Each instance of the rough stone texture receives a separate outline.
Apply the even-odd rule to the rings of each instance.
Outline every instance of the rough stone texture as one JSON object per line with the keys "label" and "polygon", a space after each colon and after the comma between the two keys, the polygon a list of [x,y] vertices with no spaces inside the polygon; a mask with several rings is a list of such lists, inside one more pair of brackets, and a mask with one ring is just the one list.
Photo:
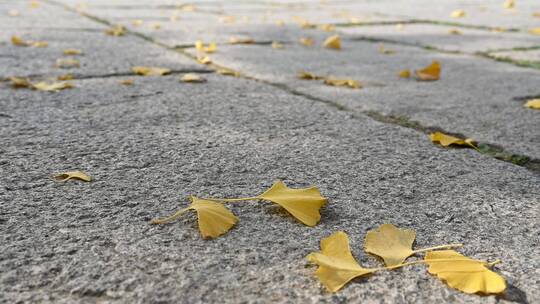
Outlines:
{"label": "rough stone texture", "polygon": [[490,53],[490,55],[495,57],[502,58],[508,58],[512,60],[519,61],[524,61],[536,63],[540,63],[540,49],[534,49],[536,50],[508,51],[494,52]]}
{"label": "rough stone texture", "polygon": [[[186,56],[137,36],[109,37],[98,31],[42,30],[41,25],[68,14],[68,20],[91,20],[41,1],[41,22],[21,21],[30,38],[52,42],[47,49],[16,48],[6,43],[0,47],[0,76],[23,75],[32,67],[36,78],[55,77],[57,70],[44,67],[67,47],[80,47],[86,52],[73,89],[53,93],[11,88],[3,81],[0,88],[0,303],[446,303],[535,303],[540,301],[540,223],[540,175],[469,149],[443,149],[429,142],[425,134],[393,124],[378,122],[360,113],[369,109],[385,113],[408,115],[425,123],[448,127],[495,142],[507,133],[517,136],[508,147],[533,154],[537,153],[537,113],[525,109],[510,97],[537,94],[539,72],[472,56],[454,56],[398,45],[385,45],[398,51],[395,55],[378,54],[378,44],[345,38],[344,50],[338,52],[287,44],[285,50],[274,50],[267,46],[221,46],[212,59],[260,79],[251,80],[207,73],[209,68],[195,64]],[[462,253],[480,259],[505,261],[495,268],[510,284],[505,296],[466,295],[443,285],[420,265],[351,282],[337,294],[328,294],[313,275],[315,268],[307,263],[305,255],[319,249],[319,240],[341,229],[351,236],[353,253],[364,266],[377,266],[379,262],[361,251],[364,233],[386,222],[418,231],[417,248],[456,242],[466,243]],[[230,208],[241,220],[228,234],[214,240],[201,240],[193,214],[167,225],[152,226],[147,223],[154,217],[166,215],[187,204],[187,195],[233,197],[259,194],[278,178],[294,188],[317,184],[330,203],[322,209],[322,220],[314,229],[302,225],[273,203],[261,202],[230,204]],[[133,64],[161,65],[180,70],[201,69],[208,83],[192,84],[178,82],[181,73],[163,77],[136,77],[133,87],[118,84]],[[294,78],[297,69],[361,78],[367,86],[358,92]],[[405,67],[421,67],[433,59],[443,61],[443,80],[429,84],[395,79],[395,73]],[[91,182],[53,182],[50,175],[69,170],[84,170],[95,179]],[[121,1],[113,3],[125,9],[170,7],[174,1]],[[247,11],[253,7],[234,0],[220,8]],[[329,35],[288,26],[291,34]],[[99,0],[92,4],[104,11],[112,2]],[[216,5],[214,0],[199,4],[209,9]],[[14,28],[1,36],[5,42]],[[481,122],[495,127],[479,129]],[[0,1],[1,6],[10,8],[10,2]],[[341,0],[336,7],[349,5]],[[105,47],[100,41],[111,38]],[[79,1],[63,1],[73,6]]]}

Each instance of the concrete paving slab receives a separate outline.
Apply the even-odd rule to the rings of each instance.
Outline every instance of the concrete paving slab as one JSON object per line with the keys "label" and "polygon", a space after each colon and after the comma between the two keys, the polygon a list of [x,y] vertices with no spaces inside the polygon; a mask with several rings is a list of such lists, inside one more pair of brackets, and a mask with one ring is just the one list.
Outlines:
{"label": "concrete paving slab", "polygon": [[[307,48],[295,45],[287,45],[283,50],[275,50],[268,46],[234,46],[225,48],[210,56],[214,62],[244,72],[249,75],[272,82],[284,84],[297,91],[334,102],[359,111],[376,111],[386,114],[408,117],[426,126],[440,127],[449,132],[457,132],[481,141],[499,145],[511,151],[535,157],[540,156],[539,117],[535,111],[523,107],[520,97],[538,94],[538,85],[540,74],[537,70],[521,68],[487,59],[466,55],[443,54],[406,46],[384,45],[385,48],[395,50],[396,54],[386,55],[379,52],[380,44],[360,41],[348,41],[343,43],[343,49],[339,51],[324,49],[320,47]],[[339,78],[350,78],[362,82],[365,87],[358,90],[325,86],[321,81],[309,81],[297,79],[297,73],[300,69],[319,75],[332,75]],[[401,79],[397,75],[402,69],[418,69],[429,65],[433,59],[442,62],[442,79],[435,82],[420,82],[410,79]]]}
{"label": "concrete paving slab", "polygon": [[540,61],[540,49],[533,49],[531,50],[511,50],[507,51],[493,52],[489,53],[490,56],[493,56],[497,58],[507,58],[516,61],[521,61],[535,63],[539,63]]}
{"label": "concrete paving slab", "polygon": [[[520,32],[501,32],[428,24],[407,24],[397,26],[393,25],[375,26],[341,27],[339,31],[353,36],[368,37],[376,39],[390,40],[404,43],[420,45],[426,47],[434,47],[442,50],[456,52],[486,52],[494,50],[530,47],[540,46],[540,39],[536,36]],[[459,31],[457,35],[455,31]]]}
{"label": "concrete paving slab", "polygon": [[[80,303],[102,300],[110,303],[183,302],[337,303],[342,302],[432,302],[477,303],[496,302],[496,298],[462,294],[447,287],[418,266],[353,282],[336,295],[327,293],[313,275],[314,267],[306,266],[305,255],[319,249],[319,240],[340,229],[351,235],[354,254],[366,265],[377,265],[374,259],[360,253],[364,232],[386,222],[418,230],[418,247],[453,242],[466,242],[463,252],[476,258],[505,260],[498,268],[512,286],[506,298],[536,302],[540,297],[536,284],[539,260],[537,219],[540,188],[537,177],[523,168],[480,155],[471,150],[441,149],[425,140],[425,135],[407,129],[379,123],[361,115],[353,119],[350,113],[252,81],[208,75],[208,84],[179,84],[177,76],[139,79],[133,87],[119,87],[116,78],[76,81],[77,88],[53,94],[26,90],[0,90],[2,108],[10,117],[0,117],[1,157],[0,196],[0,237],[5,246],[0,255],[0,299],[6,302]],[[324,209],[321,224],[313,228],[303,226],[269,203],[231,206],[241,221],[226,235],[210,242],[200,239],[192,215],[165,226],[148,226],[151,218],[167,214],[185,203],[182,198],[189,194],[217,196],[251,195],[267,188],[276,177],[295,187],[316,184],[331,201]],[[57,183],[48,178],[49,174],[80,168],[95,178],[92,183]]]}

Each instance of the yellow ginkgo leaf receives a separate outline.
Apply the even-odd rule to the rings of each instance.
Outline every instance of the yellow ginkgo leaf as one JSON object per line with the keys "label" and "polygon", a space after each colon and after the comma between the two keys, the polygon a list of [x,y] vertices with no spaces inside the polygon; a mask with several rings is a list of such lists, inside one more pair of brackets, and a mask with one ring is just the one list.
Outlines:
{"label": "yellow ginkgo leaf", "polygon": [[455,18],[461,18],[465,17],[466,14],[464,10],[460,9],[456,10],[455,10],[451,12],[450,17]]}
{"label": "yellow ginkgo leaf", "polygon": [[231,37],[229,40],[229,44],[251,44],[255,43],[255,40],[251,38],[247,37]]}
{"label": "yellow ginkgo leaf", "polygon": [[54,177],[56,180],[64,182],[70,179],[75,179],[84,181],[89,182],[93,179],[82,171],[68,171],[70,172],[66,172],[59,174],[55,175]]}
{"label": "yellow ginkgo leaf", "polygon": [[513,0],[508,0],[504,1],[503,7],[507,9],[513,9],[515,6],[515,1]]}
{"label": "yellow ginkgo leaf", "polygon": [[167,68],[152,67],[142,66],[136,66],[132,68],[132,70],[135,74],[145,76],[161,76],[169,74],[171,70]]}
{"label": "yellow ginkgo leaf", "polygon": [[432,251],[427,253],[425,257],[425,262],[429,265],[428,272],[438,277],[451,287],[466,293],[496,294],[501,293],[506,289],[506,283],[503,277],[485,267],[491,265],[481,261],[474,260],[464,256],[453,250],[443,250],[441,251]]}
{"label": "yellow ginkgo leaf", "polygon": [[532,16],[536,18],[540,18],[540,12],[534,12],[533,11]]}
{"label": "yellow ginkgo leaf", "polygon": [[134,84],[134,80],[132,79],[123,79],[125,80],[121,80],[120,83],[120,84],[128,86],[130,86]]}
{"label": "yellow ginkgo leaf", "polygon": [[68,73],[68,74],[61,75],[57,77],[57,80],[64,81],[68,80],[72,80],[74,78],[73,74]]}
{"label": "yellow ginkgo leaf", "polygon": [[118,25],[116,25],[106,30],[105,31],[106,34],[113,36],[122,36],[126,34],[126,29],[124,26]]}
{"label": "yellow ginkgo leaf", "polygon": [[207,64],[205,65],[212,63],[211,59],[207,56],[198,56],[197,59],[198,62],[202,64]]}
{"label": "yellow ginkgo leaf", "polygon": [[32,88],[33,86],[31,82],[26,78],[16,77],[9,77],[10,82],[11,80],[11,85],[15,88]]}
{"label": "yellow ginkgo leaf", "polygon": [[403,70],[399,72],[398,76],[402,78],[410,78],[411,75],[410,70]]}
{"label": "yellow ginkgo leaf", "polygon": [[431,133],[429,136],[432,142],[436,143],[437,141],[441,145],[445,147],[452,145],[467,146],[477,149],[476,145],[474,144],[474,140],[470,138],[464,139],[462,139],[442,133],[437,131],[438,132]]}
{"label": "yellow ginkgo leaf", "polygon": [[394,54],[395,52],[396,51],[391,49],[387,49],[384,47],[385,46],[381,44],[378,49],[378,51],[379,53],[388,55],[389,54]]}
{"label": "yellow ginkgo leaf", "polygon": [[301,222],[309,226],[314,226],[319,222],[321,215],[320,217],[319,209],[327,202],[326,198],[322,197],[320,191],[315,187],[296,189],[290,189],[281,181],[277,181],[267,191],[257,197],[260,199],[271,201],[281,206]]}
{"label": "yellow ginkgo leaf", "polygon": [[324,83],[331,86],[343,86],[355,89],[361,88],[363,86],[358,81],[351,79],[343,79],[329,78],[325,78]]}
{"label": "yellow ginkgo leaf", "polygon": [[307,46],[312,46],[314,44],[314,40],[312,38],[308,37],[306,38],[300,38],[299,41],[302,45]]}
{"label": "yellow ginkgo leaf", "polygon": [[189,210],[194,210],[197,212],[199,228],[201,234],[203,238],[215,238],[229,231],[237,222],[239,219],[222,204],[214,201],[206,200],[191,196],[190,199],[193,202],[188,207],[180,210],[171,216],[151,221],[152,224],[161,224],[169,222],[181,216],[181,215]]}
{"label": "yellow ginkgo leaf", "polygon": [[37,90],[46,91],[58,91],[66,89],[69,89],[74,87],[72,83],[66,82],[55,82],[51,83],[43,82],[40,82],[33,84],[32,87]]}
{"label": "yellow ginkgo leaf", "polygon": [[323,25],[318,25],[317,28],[324,31],[329,32],[333,32],[335,30],[335,26],[330,24],[321,24]]}
{"label": "yellow ginkgo leaf", "polygon": [[281,43],[276,41],[273,41],[271,45],[272,48],[275,49],[283,49],[284,47],[285,46]]}
{"label": "yellow ginkgo leaf", "polygon": [[329,37],[324,41],[323,45],[325,48],[334,49],[341,49],[341,44],[339,35],[334,35]]}
{"label": "yellow ginkgo leaf", "polygon": [[430,65],[420,70],[416,70],[415,73],[417,77],[418,80],[423,81],[435,81],[440,79],[440,75],[441,69],[440,63],[437,61],[433,61]]}
{"label": "yellow ginkgo leaf", "polygon": [[302,70],[300,71],[298,71],[297,75],[299,79],[310,80],[316,80],[322,79],[326,78],[323,76],[319,76]]}
{"label": "yellow ginkgo leaf", "polygon": [[78,49],[70,48],[66,49],[64,49],[63,52],[64,55],[81,55],[82,53],[82,51]]}
{"label": "yellow ginkgo leaf", "polygon": [[70,58],[59,58],[61,59],[57,59],[56,64],[57,67],[66,69],[69,68],[76,68],[80,67],[80,63],[79,60]]}
{"label": "yellow ginkgo leaf", "polygon": [[219,74],[228,76],[232,76],[239,77],[241,75],[240,72],[227,68],[221,68],[216,71]]}
{"label": "yellow ginkgo leaf", "polygon": [[35,41],[30,43],[34,47],[36,47],[41,48],[46,47],[48,46],[48,42],[44,41]]}
{"label": "yellow ginkgo leaf", "polygon": [[184,82],[197,83],[201,83],[206,82],[206,79],[196,74],[192,73],[186,73],[188,74],[184,74],[181,78],[181,81]]}
{"label": "yellow ginkgo leaf", "polygon": [[11,37],[11,41],[13,45],[20,46],[29,46],[30,44],[22,39],[21,37],[15,35]]}
{"label": "yellow ginkgo leaf", "polygon": [[139,19],[135,19],[137,20],[132,20],[131,23],[133,26],[140,26],[142,25],[144,21]]}
{"label": "yellow ginkgo leaf", "polygon": [[377,269],[370,269],[361,267],[352,255],[350,249],[348,236],[345,232],[339,231],[320,241],[321,251],[310,253],[306,258],[311,262],[320,265],[316,271],[315,274],[326,288],[331,292],[335,292],[342,288],[346,283],[357,277],[373,273]]}
{"label": "yellow ginkgo leaf", "polygon": [[534,109],[540,109],[540,98],[538,99],[532,99],[527,101],[524,105],[526,107]]}
{"label": "yellow ginkgo leaf", "polygon": [[538,28],[533,28],[529,30],[529,33],[535,35],[540,35],[540,27],[536,27]]}
{"label": "yellow ginkgo leaf", "polygon": [[463,33],[460,30],[456,29],[450,29],[448,32],[449,34],[454,35],[460,35]]}
{"label": "yellow ginkgo leaf", "polygon": [[198,51],[208,53],[213,53],[217,50],[217,46],[216,42],[212,42],[207,46],[204,45],[203,41],[199,40],[198,39],[195,43],[195,47]]}
{"label": "yellow ginkgo leaf", "polygon": [[415,253],[412,249],[412,246],[416,236],[415,230],[405,229],[400,229],[391,224],[383,224],[378,229],[367,232],[364,245],[366,252],[376,255],[382,258],[387,266],[394,266],[403,263],[407,258]]}

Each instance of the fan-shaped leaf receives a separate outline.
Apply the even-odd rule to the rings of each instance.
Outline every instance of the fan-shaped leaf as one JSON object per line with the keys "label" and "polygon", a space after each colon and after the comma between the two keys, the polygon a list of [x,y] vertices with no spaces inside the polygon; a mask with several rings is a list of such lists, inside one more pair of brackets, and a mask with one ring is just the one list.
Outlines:
{"label": "fan-shaped leaf", "polygon": [[383,224],[378,229],[369,231],[366,235],[364,247],[366,252],[376,255],[382,258],[387,266],[394,266],[402,263],[410,256],[414,254],[412,248],[416,235],[415,230],[405,229],[400,229],[391,224]]}

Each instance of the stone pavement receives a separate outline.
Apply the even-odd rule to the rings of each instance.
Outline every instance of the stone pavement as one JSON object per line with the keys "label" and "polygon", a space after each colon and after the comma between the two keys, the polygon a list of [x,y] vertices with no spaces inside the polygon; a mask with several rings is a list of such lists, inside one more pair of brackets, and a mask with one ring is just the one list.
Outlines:
{"label": "stone pavement", "polygon": [[[504,9],[502,1],[401,0],[359,1],[199,1],[181,4],[165,0],[143,1],[114,0],[74,1],[65,0],[31,1],[0,0],[0,247],[0,303],[452,303],[539,303],[540,295],[540,111],[522,107],[525,100],[540,95],[540,38],[528,30],[540,26],[540,2],[517,0],[515,9]],[[459,242],[467,244],[460,252],[479,259],[504,260],[496,269],[509,282],[506,294],[498,296],[467,295],[447,287],[418,266],[354,281],[336,294],[329,294],[313,275],[315,268],[307,263],[305,255],[319,249],[319,240],[340,229],[350,234],[353,253],[363,265],[376,266],[378,261],[362,252],[363,235],[385,222],[417,230],[417,247]],[[241,221],[228,233],[214,240],[201,240],[193,214],[167,225],[151,226],[148,222],[186,205],[188,195],[232,197],[259,194],[279,178],[291,187],[318,186],[330,202],[322,209],[322,222],[314,228],[303,226],[270,202],[230,206]],[[74,88],[56,92],[12,88],[6,78],[17,75],[35,80],[48,79],[72,72]],[[484,147],[480,153],[472,149],[442,148],[430,142],[426,135],[434,129],[474,138]],[[442,62],[442,75],[440,81],[424,82],[396,77],[400,70],[421,68],[434,60]],[[296,78],[298,70],[359,80],[364,87],[356,90]],[[219,44],[210,65],[198,64],[193,43],[198,39]],[[81,169],[95,178],[91,183],[51,181],[50,174]],[[54,66],[65,48],[81,49],[80,67],[66,70]],[[159,66],[173,70],[169,76],[147,77],[133,75],[132,66]],[[14,34],[26,40],[49,42],[45,48],[15,46],[9,41]],[[339,33],[343,50],[330,50],[320,47],[326,37]],[[183,73],[197,73],[209,81],[201,84],[179,82]],[[128,28],[124,36],[107,36],[104,31],[115,24]],[[241,77],[222,75],[214,71],[225,67],[241,72]],[[251,44],[228,44],[232,36],[255,39]],[[299,38],[311,37],[316,43],[310,47],[299,44]],[[467,12],[461,19],[448,17],[457,8]],[[316,27],[325,24],[335,25],[332,33]],[[282,49],[271,48],[273,40],[284,44]],[[128,78],[135,81],[130,87],[119,83]],[[380,53],[380,47],[394,51],[391,55]]]}

